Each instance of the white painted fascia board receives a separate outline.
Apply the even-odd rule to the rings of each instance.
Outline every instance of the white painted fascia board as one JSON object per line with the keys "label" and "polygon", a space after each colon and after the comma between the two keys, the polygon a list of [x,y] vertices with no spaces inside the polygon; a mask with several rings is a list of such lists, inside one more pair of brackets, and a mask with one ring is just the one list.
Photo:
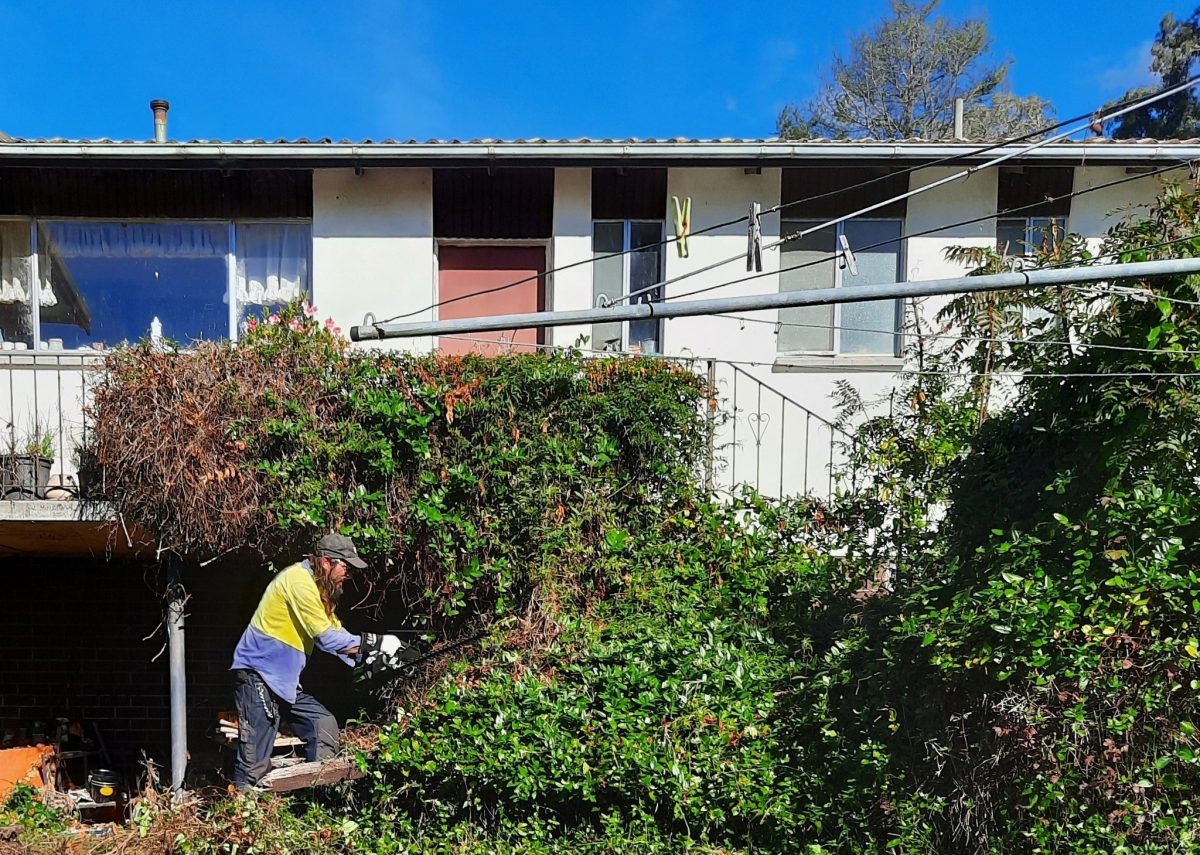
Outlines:
{"label": "white painted fascia board", "polygon": [[[966,155],[983,147],[976,143],[824,143],[814,142],[642,143],[612,142],[564,143],[385,143],[363,144],[329,143],[175,143],[27,142],[0,144],[0,162],[24,158],[63,159],[223,160],[292,159],[311,161],[434,160],[478,159],[482,162],[497,160],[610,159],[614,161],[656,160],[678,158],[719,161],[788,160],[936,159]],[[1200,159],[1200,144],[1091,143],[1054,143],[1018,156],[1021,161],[1074,159],[1086,162],[1178,160]],[[983,160],[1023,146],[996,147],[974,157]]]}

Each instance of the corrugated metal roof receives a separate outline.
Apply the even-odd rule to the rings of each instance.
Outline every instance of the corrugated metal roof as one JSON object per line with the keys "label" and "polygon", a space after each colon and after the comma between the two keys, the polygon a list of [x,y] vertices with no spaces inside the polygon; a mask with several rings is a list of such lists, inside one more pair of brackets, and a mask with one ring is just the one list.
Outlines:
{"label": "corrugated metal roof", "polygon": [[[756,144],[778,142],[797,142],[776,137],[766,138],[643,138],[516,138],[512,139],[494,138],[368,138],[360,139],[321,137],[281,138],[272,139],[260,138],[167,140],[168,144],[183,145],[399,145],[573,145],[600,144],[677,144],[686,145],[724,143],[739,144]],[[151,139],[129,139],[97,138],[75,139],[59,137],[47,138],[31,138],[9,137],[5,142],[29,144],[68,144],[91,145],[97,144],[148,145],[157,144]],[[811,141],[834,142],[834,140],[804,140]]]}
{"label": "corrugated metal roof", "polygon": [[595,167],[617,165],[624,167],[654,166],[701,167],[720,165],[753,167],[839,164],[888,165],[898,162],[918,163],[949,158],[982,162],[1004,151],[1015,162],[1101,163],[1131,165],[1200,159],[1200,139],[1123,141],[1100,138],[1050,143],[1031,150],[1024,144],[999,141],[881,140],[786,140],[777,138],[725,139],[652,138],[500,139],[487,138],[426,140],[366,139],[357,141],[323,138],[169,141],[92,139],[84,140],[18,138],[0,143],[0,162],[17,166],[91,166],[111,168],[145,168],[158,163],[174,168],[252,168],[311,169],[356,166],[406,166],[468,168],[497,165]]}
{"label": "corrugated metal roof", "polygon": [[[138,139],[41,137],[37,138],[12,137],[0,131],[0,142],[28,145],[130,145],[134,146],[175,145],[232,145],[295,146],[299,145],[386,146],[408,145],[415,146],[468,146],[491,145],[516,146],[611,145],[673,145],[688,146],[705,145],[818,144],[838,146],[855,145],[948,145],[970,147],[1004,144],[1008,140],[1001,138],[962,140],[911,137],[900,139],[872,138],[839,139],[823,137],[796,139],[776,137],[744,138],[727,137],[717,138],[656,137],[596,138],[433,138],[427,139],[405,138],[357,139],[324,137],[207,139],[169,140],[165,143],[157,143],[152,139]],[[1090,137],[1082,140],[1062,140],[1049,145],[1133,145],[1150,146],[1173,145],[1200,145],[1200,137],[1181,139],[1157,139],[1151,138],[1120,140],[1103,137]]]}

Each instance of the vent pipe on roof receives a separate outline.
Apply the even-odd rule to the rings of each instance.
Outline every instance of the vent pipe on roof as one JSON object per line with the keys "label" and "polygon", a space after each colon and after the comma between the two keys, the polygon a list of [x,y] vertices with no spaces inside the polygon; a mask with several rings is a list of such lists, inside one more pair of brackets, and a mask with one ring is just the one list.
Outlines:
{"label": "vent pipe on roof", "polygon": [[964,140],[964,99],[956,97],[954,107],[954,139],[959,140]]}
{"label": "vent pipe on roof", "polygon": [[167,141],[167,114],[170,106],[168,101],[161,99],[155,99],[150,102],[150,107],[153,112],[154,118],[154,141],[161,143]]}

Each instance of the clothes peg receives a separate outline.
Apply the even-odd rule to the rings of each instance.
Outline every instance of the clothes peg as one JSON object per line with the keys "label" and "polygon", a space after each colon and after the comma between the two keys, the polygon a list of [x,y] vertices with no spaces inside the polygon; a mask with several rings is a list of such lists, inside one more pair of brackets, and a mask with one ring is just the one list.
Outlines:
{"label": "clothes peg", "polygon": [[844,268],[848,266],[852,275],[857,277],[858,271],[855,256],[844,233],[838,236],[842,249],[842,262],[841,266]]}
{"label": "clothes peg", "polygon": [[691,197],[685,197],[682,202],[678,196],[671,197],[673,219],[676,239],[676,247],[679,257],[684,258],[688,257],[689,252],[687,240],[690,232],[691,208]]}
{"label": "clothes peg", "polygon": [[763,268],[762,261],[762,243],[760,218],[761,214],[761,205],[757,202],[752,202],[749,209],[748,226],[747,271],[762,272]]}

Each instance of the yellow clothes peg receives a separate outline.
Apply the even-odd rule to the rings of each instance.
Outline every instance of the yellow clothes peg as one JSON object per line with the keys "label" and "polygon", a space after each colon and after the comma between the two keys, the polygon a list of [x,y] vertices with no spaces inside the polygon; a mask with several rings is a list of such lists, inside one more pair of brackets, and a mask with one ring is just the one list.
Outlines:
{"label": "yellow clothes peg", "polygon": [[687,239],[690,232],[691,208],[691,197],[687,197],[681,202],[679,196],[671,196],[673,218],[676,240],[676,247],[680,258],[687,258],[689,253]]}

